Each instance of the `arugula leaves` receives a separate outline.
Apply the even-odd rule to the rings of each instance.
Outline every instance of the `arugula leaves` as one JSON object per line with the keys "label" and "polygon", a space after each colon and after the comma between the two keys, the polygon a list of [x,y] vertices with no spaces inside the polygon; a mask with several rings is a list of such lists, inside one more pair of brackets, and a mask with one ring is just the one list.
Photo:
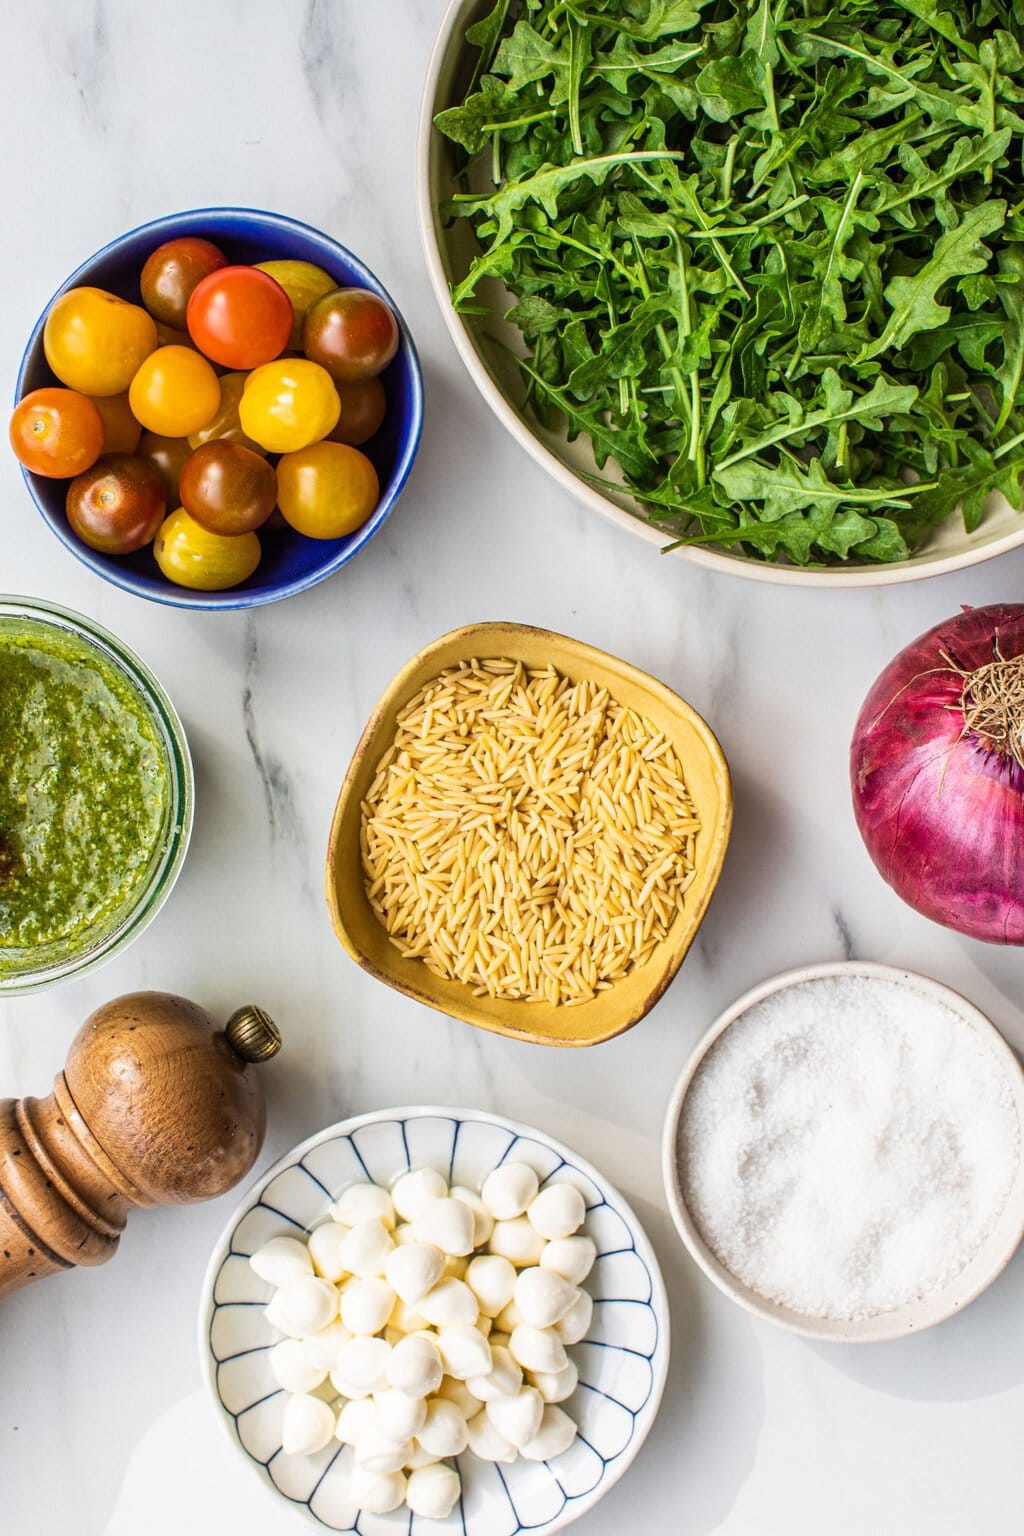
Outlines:
{"label": "arugula leaves", "polygon": [[664,526],[673,544],[700,542],[800,564],[904,559],[950,516],[976,528],[993,489],[1024,501],[1024,4],[1021,0],[500,0],[466,35],[477,60],[466,97],[435,120],[465,155],[448,214],[471,220],[481,251],[453,291],[455,307],[477,314],[494,312],[495,279],[515,300],[507,316],[522,330],[529,404],[541,421],[589,438],[599,467],[613,461],[648,518]]}

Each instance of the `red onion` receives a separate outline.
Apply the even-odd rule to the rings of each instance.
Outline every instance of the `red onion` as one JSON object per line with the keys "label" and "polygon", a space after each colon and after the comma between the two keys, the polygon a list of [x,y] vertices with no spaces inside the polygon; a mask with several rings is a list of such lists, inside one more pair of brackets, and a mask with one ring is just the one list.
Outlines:
{"label": "red onion", "polygon": [[993,943],[1024,944],[1024,605],[1001,604],[968,610],[929,631],[901,652],[877,679],[860,713],[851,748],[851,773],[856,821],[877,869],[902,898],[923,915],[973,937]]}

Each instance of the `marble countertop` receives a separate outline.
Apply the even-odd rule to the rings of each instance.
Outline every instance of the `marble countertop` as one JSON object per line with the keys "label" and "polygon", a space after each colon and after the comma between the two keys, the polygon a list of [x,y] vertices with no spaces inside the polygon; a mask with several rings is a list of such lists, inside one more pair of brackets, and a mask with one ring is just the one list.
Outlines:
{"label": "marble countertop", "polygon": [[[856,834],[847,791],[847,745],[859,702],[882,665],[907,640],[964,604],[1020,597],[1024,552],[956,576],[877,591],[801,592],[702,573],[583,513],[504,435],[461,367],[430,292],[415,228],[413,143],[420,82],[444,0],[181,0],[172,7],[113,0],[1,0],[0,127],[6,260],[0,319],[0,394],[9,399],[29,325],[68,270],[117,232],[166,211],[221,202],[274,208],[322,227],[355,249],[391,289],[415,331],[425,373],[427,424],[416,471],[389,523],[353,566],[304,596],[251,614],[193,614],[124,596],[74,562],[35,515],[10,454],[0,452],[0,588],[48,597],[89,613],[133,645],[167,685],[184,718],[197,764],[198,808],[192,850],[172,899],[139,943],[98,973],[44,995],[0,1005],[0,1090],[45,1093],[79,1022],[106,997],[147,985],[186,992],[218,1015],[257,999],[280,1020],[288,1047],[266,1074],[271,1123],[261,1167],[328,1121],[387,1104],[445,1101],[501,1111],[549,1130],[601,1166],[635,1204],[659,1253],[672,1301],[674,1360],[661,1416],[634,1469],[578,1527],[582,1536],[684,1528],[689,1536],[860,1536],[867,1530],[911,1536],[1009,1536],[1019,1529],[1024,1408],[1024,1257],[963,1315],[918,1338],[870,1348],[816,1347],[742,1314],[708,1284],[679,1247],[659,1182],[659,1134],[670,1087],[699,1032],[742,990],[784,967],[847,955],[919,969],[965,992],[1021,1048],[1021,955],[962,940],[915,916],[880,882]],[[390,992],[353,967],[332,936],[322,897],[322,860],[337,786],[364,721],[391,674],[427,640],[484,617],[520,620],[568,632],[647,668],[689,698],[720,735],[736,779],[736,830],[719,891],[682,973],[653,1013],[626,1037],[588,1053],[554,1053],[481,1034]],[[260,1536],[301,1528],[226,1449],[200,1382],[194,1339],[197,1295],[208,1252],[236,1197],[206,1206],[135,1214],[114,1264],[30,1287],[0,1306],[0,1524],[100,1536],[241,1530]]]}

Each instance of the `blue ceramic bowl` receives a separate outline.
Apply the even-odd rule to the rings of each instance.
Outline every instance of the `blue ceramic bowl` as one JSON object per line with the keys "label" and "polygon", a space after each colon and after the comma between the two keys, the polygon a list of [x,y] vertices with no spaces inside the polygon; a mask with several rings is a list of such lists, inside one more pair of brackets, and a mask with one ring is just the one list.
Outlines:
{"label": "blue ceramic bowl", "polygon": [[[25,481],[40,513],[61,542],[82,562],[113,584],[142,597],[176,606],[205,609],[247,608],[273,602],[309,588],[348,563],[382,526],[410,473],[422,429],[422,379],[412,336],[388,293],[374,275],[345,247],[309,226],[278,214],[243,208],[209,208],[168,215],[120,236],[82,264],[60,288],[54,298],[75,286],[93,285],[139,303],[139,276],[147,256],[164,241],[181,236],[205,236],[222,248],[231,262],[253,263],[274,259],[304,260],[322,267],[342,285],[364,287],[378,294],[394,308],[402,331],[399,352],[381,377],[388,396],[388,414],[380,431],[363,449],[373,461],[380,479],[381,499],[370,520],[353,534],[338,540],[313,540],[290,530],[264,536],[262,562],[250,580],[225,592],[198,592],[173,585],[163,577],[149,548],[130,556],[106,556],[83,545],[72,532],[65,516],[66,481],[48,479],[23,471]],[[18,399],[32,389],[56,383],[43,353],[42,334],[49,303],[33,329],[21,364],[15,392]]]}

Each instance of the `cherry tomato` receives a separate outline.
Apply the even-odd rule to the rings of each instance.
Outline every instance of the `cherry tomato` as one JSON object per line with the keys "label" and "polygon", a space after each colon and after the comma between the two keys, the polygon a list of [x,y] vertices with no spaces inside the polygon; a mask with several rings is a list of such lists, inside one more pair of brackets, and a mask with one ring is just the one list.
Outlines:
{"label": "cherry tomato", "polygon": [[360,446],[374,436],[382,424],[386,414],[387,402],[383,386],[378,378],[374,377],[352,384],[337,384],[341,406],[341,413],[335,427],[329,435],[330,440],[354,446]]}
{"label": "cherry tomato", "polygon": [[218,364],[233,370],[250,370],[275,359],[288,344],[293,322],[291,301],[282,286],[266,273],[249,266],[224,266],[201,280],[188,300],[187,323],[189,332],[201,352]]}
{"label": "cherry tomato", "polygon": [[270,453],[286,453],[303,448],[324,438],[337,423],[341,409],[338,393],[328,373],[318,365],[303,358],[276,361],[255,369],[247,379],[239,406],[241,429]]}
{"label": "cherry tomato", "polygon": [[259,563],[261,555],[260,541],[254,532],[228,537],[208,530],[190,516],[182,506],[165,519],[156,536],[154,554],[162,574],[173,583],[196,590],[217,591],[236,586],[253,574]]}
{"label": "cherry tomato", "polygon": [[142,429],[131,410],[128,394],[126,392],[118,395],[92,397],[103,423],[104,437],[102,450],[103,454],[118,453],[131,455],[136,452]]}
{"label": "cherry tomato", "polygon": [[92,397],[126,392],[141,363],[158,346],[155,321],[141,306],[130,304],[103,290],[89,286],[71,289],[53,302],[45,322],[43,340],[47,363],[61,382]]}
{"label": "cherry tomato", "polygon": [[321,268],[311,263],[295,260],[273,260],[256,264],[256,269],[265,272],[279,283],[288,295],[293,310],[293,324],[288,346],[301,352],[302,342],[302,323],[306,311],[315,300],[336,287],[336,281]]}
{"label": "cherry tomato", "polygon": [[163,482],[156,468],[146,458],[121,454],[112,454],[101,457],[93,467],[73,480],[68,489],[66,505],[68,520],[74,532],[89,547],[108,554],[127,554],[152,542],[164,518],[166,503]]}
{"label": "cherry tomato", "polygon": [[138,446],[138,454],[152,463],[159,473],[164,484],[167,505],[173,507],[180,505],[179,486],[180,471],[193,450],[187,438],[175,438],[158,435],[148,431],[143,433]]}
{"label": "cherry tomato", "polygon": [[227,259],[220,249],[205,239],[194,237],[181,237],[166,242],[153,251],[143,267],[140,280],[141,293],[145,307],[158,322],[180,329],[185,327],[187,306],[192,293],[200,281],[212,272],[227,265]]}
{"label": "cherry tomato", "polygon": [[311,538],[334,539],[352,533],[367,521],[379,502],[379,484],[376,472],[370,460],[356,448],[333,442],[319,442],[311,447],[282,456],[277,466],[278,500],[281,512],[292,527]]}
{"label": "cherry tomato", "polygon": [[129,391],[131,410],[146,430],[168,437],[182,437],[200,429],[211,421],[219,408],[221,395],[219,381],[210,363],[198,353],[187,348],[174,345],[160,348],[146,358],[132,380]]}
{"label": "cherry tomato", "polygon": [[18,459],[30,472],[49,478],[63,478],[77,475],[94,463],[103,449],[104,433],[103,422],[94,402],[78,392],[56,387],[33,390],[18,403],[11,417],[9,432],[11,445]]}
{"label": "cherry tomato", "polygon": [[237,443],[217,441],[206,443],[195,450],[182,468],[180,479],[180,497],[182,505],[192,517],[210,531],[225,535],[238,535],[253,531],[265,522],[274,508],[277,497],[276,473],[266,459]]}
{"label": "cherry tomato", "polygon": [[193,450],[208,441],[224,441],[235,442],[263,455],[267,451],[243,432],[239,418],[239,405],[248,374],[240,372],[225,373],[220,379],[221,397],[220,406],[212,419],[199,431],[189,434],[189,441]]}
{"label": "cherry tomato", "polygon": [[158,346],[179,345],[194,350],[198,350],[187,330],[170,326],[158,321],[157,328]]}
{"label": "cherry tomato", "polygon": [[303,350],[309,358],[325,367],[337,382],[353,383],[378,375],[394,357],[399,345],[400,333],[394,313],[384,301],[368,290],[353,288],[339,288],[319,299],[307,310],[303,324]]}

